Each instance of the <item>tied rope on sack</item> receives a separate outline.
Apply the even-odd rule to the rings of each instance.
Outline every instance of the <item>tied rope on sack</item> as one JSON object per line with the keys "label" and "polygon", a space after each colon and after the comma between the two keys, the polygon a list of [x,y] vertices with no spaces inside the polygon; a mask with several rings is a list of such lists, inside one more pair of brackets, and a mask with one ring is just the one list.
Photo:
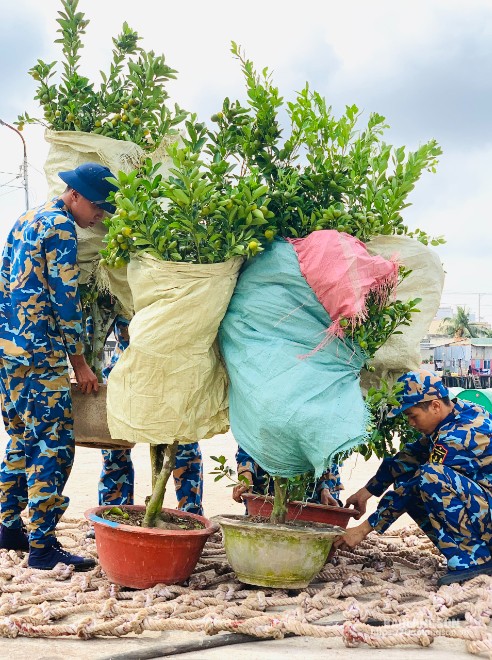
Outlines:
{"label": "tied rope on sack", "polygon": [[[338,552],[306,589],[289,591],[248,587],[238,582],[226,559],[220,533],[209,538],[188,586],[162,584],[137,592],[109,583],[99,566],[87,573],[74,573],[72,568],[61,564],[47,572],[27,568],[27,555],[0,549],[0,637],[76,638],[83,639],[140,635],[146,631],[183,631],[213,635],[225,632],[250,635],[262,639],[277,639],[290,635],[337,639],[348,648],[365,644],[374,648],[401,647],[407,645],[429,646],[439,637],[464,641],[469,653],[492,653],[492,577],[480,576],[461,585],[455,584],[436,589],[436,580],[445,569],[442,556],[418,527],[410,527],[393,534],[372,534],[353,551]],[[56,530],[69,551],[96,556],[95,542],[85,538],[88,522],[63,518]]]}
{"label": "tied rope on sack", "polygon": [[322,229],[303,239],[274,241],[262,254],[244,265],[219,333],[220,344],[229,375],[229,410],[232,432],[239,445],[248,452],[261,467],[273,476],[293,477],[313,470],[318,478],[336,453],[347,450],[363,442],[367,432],[368,416],[360,388],[360,371],[366,358],[358,345],[345,336],[340,321],[347,318],[348,330],[367,316],[366,299],[374,291],[383,306],[394,291],[398,277],[398,265],[395,261],[369,255],[363,243],[349,235]]}

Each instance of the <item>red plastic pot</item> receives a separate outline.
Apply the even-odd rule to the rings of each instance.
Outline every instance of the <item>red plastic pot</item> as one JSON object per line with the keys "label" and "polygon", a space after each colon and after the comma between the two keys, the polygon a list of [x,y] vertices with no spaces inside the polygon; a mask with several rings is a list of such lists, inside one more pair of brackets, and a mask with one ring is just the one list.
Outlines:
{"label": "red plastic pot", "polygon": [[[179,517],[196,519],[206,526],[202,529],[192,530],[166,530],[150,528],[142,528],[110,521],[101,517],[101,513],[112,508],[111,506],[101,506],[87,510],[84,515],[94,526],[97,551],[100,565],[111,582],[124,586],[139,589],[146,589],[160,583],[167,584],[176,584],[184,582],[193,572],[208,537],[218,529],[218,525],[204,517],[189,513],[170,509],[162,509],[168,513],[179,513]],[[122,506],[122,510],[145,511],[145,506]]]}
{"label": "red plastic pot", "polygon": [[[287,514],[287,521],[300,521],[326,523],[332,525],[336,525],[344,529],[347,527],[350,517],[358,514],[357,510],[349,508],[292,501],[288,503]],[[273,498],[250,493],[246,493],[241,496],[247,505],[248,515],[269,518],[273,508]]]}

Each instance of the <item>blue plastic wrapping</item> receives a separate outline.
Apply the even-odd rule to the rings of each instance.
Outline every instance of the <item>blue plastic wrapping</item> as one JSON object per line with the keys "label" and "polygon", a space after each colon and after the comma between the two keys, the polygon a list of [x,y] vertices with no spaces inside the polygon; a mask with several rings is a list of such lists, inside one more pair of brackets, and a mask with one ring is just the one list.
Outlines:
{"label": "blue plastic wrapping", "polygon": [[219,332],[220,345],[229,376],[229,412],[232,433],[240,446],[245,449],[264,470],[275,476],[291,477],[314,470],[316,477],[321,475],[335,454],[360,444],[365,439],[368,418],[359,383],[359,373],[365,359],[359,348],[350,341],[335,338],[322,348],[316,350],[332,320],[301,274],[296,253],[292,245],[282,240],[276,240],[262,253],[244,265]]}

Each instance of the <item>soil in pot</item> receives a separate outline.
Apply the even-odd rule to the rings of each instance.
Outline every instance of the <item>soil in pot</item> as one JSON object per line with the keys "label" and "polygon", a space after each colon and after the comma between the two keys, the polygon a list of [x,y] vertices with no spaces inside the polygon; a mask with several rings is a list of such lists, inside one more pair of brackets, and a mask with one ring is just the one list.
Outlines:
{"label": "soil in pot", "polygon": [[[348,508],[295,501],[289,501],[287,507],[287,521],[306,521],[324,523],[339,526],[345,529],[350,519],[358,514],[358,511],[352,508]],[[269,518],[273,508],[273,498],[269,496],[264,496],[251,493],[246,493],[241,496],[247,505],[248,514],[251,516],[262,516]]]}
{"label": "soil in pot", "polygon": [[[162,513],[155,527],[162,530],[189,530],[204,529],[205,525],[201,521],[180,516],[178,513]],[[123,506],[119,507],[113,507],[101,514],[103,519],[126,525],[141,527],[145,516],[145,511],[135,511],[128,507]]]}

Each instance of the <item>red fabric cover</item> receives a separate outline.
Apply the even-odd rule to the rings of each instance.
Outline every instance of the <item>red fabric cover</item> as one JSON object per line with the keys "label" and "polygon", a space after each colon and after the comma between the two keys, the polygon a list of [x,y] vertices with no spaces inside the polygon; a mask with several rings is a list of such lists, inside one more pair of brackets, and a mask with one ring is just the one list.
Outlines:
{"label": "red fabric cover", "polygon": [[[367,318],[367,308],[366,301],[369,293],[374,292],[380,307],[384,306],[395,289],[398,282],[398,263],[394,260],[388,260],[378,255],[372,256],[368,253],[364,243],[348,234],[334,230],[321,230],[313,232],[304,238],[289,240],[296,252],[302,274],[333,321],[332,325],[327,330],[327,336],[318,349],[333,336],[342,337]],[[340,324],[341,319],[346,319],[348,323],[343,328]]]}

